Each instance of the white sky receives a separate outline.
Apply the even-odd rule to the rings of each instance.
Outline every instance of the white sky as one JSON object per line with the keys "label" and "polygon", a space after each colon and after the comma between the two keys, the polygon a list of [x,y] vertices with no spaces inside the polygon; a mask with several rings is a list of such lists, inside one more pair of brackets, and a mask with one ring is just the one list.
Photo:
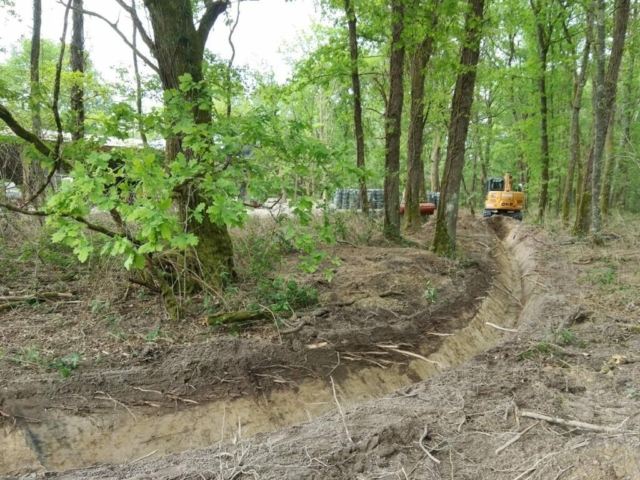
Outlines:
{"label": "white sky", "polygon": [[[283,82],[291,72],[285,59],[292,52],[279,52],[284,43],[294,43],[299,33],[309,30],[316,16],[312,0],[254,0],[242,2],[240,8],[240,20],[233,37],[236,50],[235,65],[244,65],[273,71],[278,81]],[[86,48],[95,67],[108,82],[117,79],[113,67],[120,66],[131,68],[132,56],[131,51],[117,34],[102,20],[85,16],[85,36]],[[30,38],[32,26],[32,2],[28,0],[15,0],[15,10],[20,18],[7,17],[3,11],[0,21],[0,47],[8,48],[22,37]],[[55,0],[43,0],[43,18],[42,37],[58,42],[61,36],[64,12],[64,7]],[[85,0],[85,9],[95,11],[114,21],[120,18],[118,27],[131,38],[132,27],[128,15],[112,0]],[[229,29],[225,24],[225,18],[220,16],[208,40],[207,48],[226,59],[232,54],[227,40]],[[237,9],[237,0],[233,0],[229,10],[234,19]],[[149,55],[139,37],[139,49]],[[6,58],[6,54],[0,54],[0,62]],[[72,30],[69,26],[68,39]]]}

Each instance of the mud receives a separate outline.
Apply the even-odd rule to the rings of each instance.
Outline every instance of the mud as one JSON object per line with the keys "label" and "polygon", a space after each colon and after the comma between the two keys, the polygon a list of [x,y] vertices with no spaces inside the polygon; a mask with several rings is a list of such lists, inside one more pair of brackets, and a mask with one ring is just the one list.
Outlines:
{"label": "mud", "polygon": [[[382,275],[366,263],[382,265],[416,280],[422,272],[440,274],[448,265],[426,252],[403,249],[374,250],[371,255],[345,256],[348,272],[323,296],[323,303],[331,306],[352,298],[353,306],[338,309],[285,344],[257,344],[253,340],[224,338],[163,354],[161,364],[153,362],[154,351],[148,352],[150,366],[88,373],[61,381],[49,375],[11,380],[3,395],[3,408],[15,418],[17,427],[4,437],[9,448],[0,463],[0,472],[57,471],[98,464],[130,462],[150,454],[158,456],[227,441],[238,424],[246,436],[309,421],[337,408],[332,383],[336,386],[341,407],[373,400],[402,387],[430,377],[455,366],[492,345],[501,332],[484,324],[499,317],[506,326],[514,323],[518,308],[506,289],[512,284],[514,273],[505,250],[498,242],[494,251],[498,264],[493,286],[488,292],[489,268],[471,267],[458,281],[458,288],[439,289],[445,301],[436,305],[425,304],[421,296],[424,282],[397,283],[398,277]],[[403,295],[381,298],[374,293],[399,287]],[[427,284],[441,287],[451,279],[431,277]],[[367,315],[366,325],[352,319]],[[54,400],[44,406],[43,398]]]}
{"label": "mud", "polygon": [[[339,349],[330,344],[310,351],[331,347],[335,362],[329,371],[319,370],[302,377],[286,377],[287,368],[280,367],[271,387],[285,381],[286,388],[263,388],[260,395],[210,401],[186,408],[176,399],[177,412],[169,413],[163,405],[154,417],[149,410],[119,405],[114,397],[103,400],[114,410],[80,414],[62,409],[30,419],[28,411],[18,419],[21,430],[13,430],[14,452],[27,461],[36,444],[25,450],[25,438],[38,438],[39,458],[31,460],[42,463],[40,472],[60,461],[60,469],[72,468],[72,455],[79,466],[94,463],[117,463],[122,464],[50,475],[59,478],[148,479],[155,478],[188,479],[195,478],[336,479],[403,478],[509,479],[520,478],[640,479],[639,436],[623,432],[640,430],[640,419],[628,408],[603,394],[605,385],[598,377],[600,361],[611,352],[563,346],[564,356],[551,355],[535,361],[522,356],[539,343],[542,333],[564,329],[576,312],[560,289],[551,292],[552,281],[569,285],[571,273],[558,268],[558,259],[541,260],[545,246],[537,231],[500,218],[489,221],[503,243],[484,243],[498,270],[490,289],[462,328],[446,331],[454,336],[437,337],[438,343],[418,342],[397,348],[423,355],[427,361],[402,354],[364,356],[371,361],[387,358],[404,364],[375,365],[343,360],[348,351],[356,358],[353,343],[337,363]],[[606,425],[625,424],[619,435],[597,435],[530,422],[517,414],[525,409]],[[495,451],[526,426],[532,431],[499,454]],[[161,457],[165,453],[204,445],[209,448]],[[634,378],[630,369],[616,384],[625,386]],[[486,322],[518,332],[510,333],[490,326]],[[337,399],[345,414],[335,413]],[[97,453],[105,458],[115,452],[112,460],[98,460]],[[428,339],[431,325],[420,332]],[[15,433],[38,432],[21,438]],[[383,354],[383,346],[368,350]],[[336,397],[331,387],[331,378],[336,382]]]}

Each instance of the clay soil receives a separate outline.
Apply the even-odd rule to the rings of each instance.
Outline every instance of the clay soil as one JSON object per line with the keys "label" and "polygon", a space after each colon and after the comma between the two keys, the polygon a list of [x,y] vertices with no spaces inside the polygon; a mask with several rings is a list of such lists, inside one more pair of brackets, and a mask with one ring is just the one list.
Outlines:
{"label": "clay soil", "polygon": [[[43,464],[2,472],[16,476],[31,473],[59,478],[354,479],[640,479],[640,245],[637,220],[613,220],[603,248],[572,237],[552,223],[541,229],[506,219],[477,220],[466,216],[459,227],[462,256],[457,261],[440,259],[428,251],[430,223],[404,247],[370,240],[358,243],[353,239],[330,248],[330,256],[341,260],[330,283],[320,274],[304,276],[297,272],[293,253],[271,275],[288,277],[319,290],[319,303],[281,322],[265,321],[232,329],[202,325],[202,307],[183,323],[169,323],[156,297],[123,281],[123,274],[109,265],[78,266],[63,253],[52,259],[48,249],[34,244],[32,256],[19,263],[15,256],[24,240],[19,233],[4,236],[2,296],[45,291],[73,292],[73,298],[38,303],[0,313],[0,425],[7,436],[17,429],[27,430],[52,412],[91,419],[117,411],[135,418],[172,416],[216,401],[267,397],[275,392],[295,394],[304,381],[339,382],[363,368],[393,369],[401,374],[411,355],[436,353],[449,334],[457,335],[480,309],[498,273],[498,261],[512,265],[514,286],[504,293],[517,311],[517,323],[502,331],[492,347],[459,366],[369,402],[357,404],[287,428],[245,437],[241,425],[228,425],[226,439],[208,447],[163,457],[152,451],[147,458],[122,458],[121,465],[77,465],[78,469],[52,474]],[[527,411],[591,425],[587,427],[561,425],[527,417]],[[74,368],[63,371],[73,358],[81,359]],[[505,318],[498,315],[491,323],[504,326]],[[396,346],[380,357],[381,346]]]}

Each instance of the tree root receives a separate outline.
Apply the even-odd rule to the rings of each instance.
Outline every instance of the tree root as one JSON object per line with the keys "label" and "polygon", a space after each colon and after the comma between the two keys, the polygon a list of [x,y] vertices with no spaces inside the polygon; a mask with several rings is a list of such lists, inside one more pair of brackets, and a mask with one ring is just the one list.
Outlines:
{"label": "tree root", "polygon": [[244,311],[218,313],[207,317],[207,325],[215,325],[237,323],[248,321],[265,319],[270,317],[271,313],[267,309],[254,312]]}

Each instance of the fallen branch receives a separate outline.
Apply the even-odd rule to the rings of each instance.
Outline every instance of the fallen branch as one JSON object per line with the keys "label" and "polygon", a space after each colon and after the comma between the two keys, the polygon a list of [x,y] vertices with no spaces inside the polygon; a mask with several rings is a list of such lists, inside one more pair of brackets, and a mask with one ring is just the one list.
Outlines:
{"label": "fallen branch", "polygon": [[525,434],[534,427],[540,423],[536,422],[517,434],[504,444],[495,451],[495,455],[499,453],[514,443],[518,440]]}
{"label": "fallen branch", "polygon": [[426,448],[423,443],[424,440],[428,434],[428,427],[425,425],[423,434],[420,438],[418,443],[421,448],[430,459],[437,464],[440,464],[440,461],[433,456]]}
{"label": "fallen branch", "polygon": [[496,329],[507,332],[515,333],[519,332],[517,330],[505,328],[489,322],[485,322],[485,324],[490,326]]}
{"label": "fallen branch", "polygon": [[338,239],[336,240],[338,243],[345,244],[352,246],[354,248],[358,248],[357,245],[354,244],[350,242],[345,240],[340,240]]}
{"label": "fallen branch", "polygon": [[73,298],[73,294],[69,293],[46,292],[32,295],[12,296],[0,296],[0,301],[20,302],[38,299],[50,299],[63,298],[67,299],[69,298]]}
{"label": "fallen branch", "polygon": [[0,306],[0,312],[7,310],[20,307],[20,306],[24,306],[24,301],[19,301],[15,302],[11,302],[1,305]]}
{"label": "fallen branch", "polygon": [[330,375],[330,379],[332,387],[334,399],[338,408],[340,414],[343,422],[347,438],[348,438],[349,442],[353,444],[354,443],[349,433],[344,413],[340,404],[337,397],[334,380],[333,379]]}
{"label": "fallen branch", "polygon": [[563,419],[555,417],[551,417],[534,412],[523,411],[519,413],[521,417],[531,418],[565,426],[573,427],[578,429],[609,433],[636,433],[634,432],[629,432],[621,431],[616,427],[606,427],[583,422]]}
{"label": "fallen branch", "polygon": [[411,352],[399,349],[395,346],[389,345],[376,345],[380,348],[386,349],[394,352],[413,357],[426,361],[426,362],[438,365],[440,368],[444,368],[442,364],[439,362],[431,360],[421,355]]}
{"label": "fallen branch", "polygon": [[454,336],[454,334],[445,333],[431,332],[427,332],[427,335],[436,336],[446,337],[450,336]]}
{"label": "fallen branch", "polygon": [[267,319],[270,315],[267,310],[261,310],[256,312],[243,311],[233,312],[228,312],[211,315],[207,317],[207,325],[218,325],[223,324],[238,323],[246,321]]}
{"label": "fallen branch", "polygon": [[297,326],[290,329],[284,330],[283,329],[280,333],[283,335],[291,334],[299,332],[305,326],[310,326],[314,325],[307,319],[305,318],[300,321],[300,322]]}

